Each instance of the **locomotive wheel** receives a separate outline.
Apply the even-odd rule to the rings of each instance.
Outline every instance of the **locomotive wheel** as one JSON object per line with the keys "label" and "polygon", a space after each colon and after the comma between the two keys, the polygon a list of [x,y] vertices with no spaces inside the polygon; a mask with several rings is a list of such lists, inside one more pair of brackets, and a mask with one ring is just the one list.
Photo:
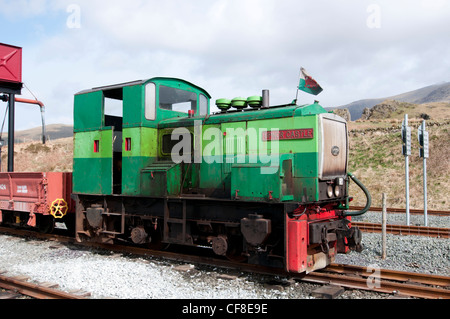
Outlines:
{"label": "locomotive wheel", "polygon": [[225,256],[227,255],[228,247],[228,241],[226,237],[226,236],[221,235],[217,237],[215,237],[212,241],[212,248],[215,254],[219,256]]}
{"label": "locomotive wheel", "polygon": [[231,236],[227,238],[230,240],[228,242],[229,246],[228,250],[226,254],[226,258],[231,261],[239,263],[247,261],[247,257],[242,254],[242,237]]}

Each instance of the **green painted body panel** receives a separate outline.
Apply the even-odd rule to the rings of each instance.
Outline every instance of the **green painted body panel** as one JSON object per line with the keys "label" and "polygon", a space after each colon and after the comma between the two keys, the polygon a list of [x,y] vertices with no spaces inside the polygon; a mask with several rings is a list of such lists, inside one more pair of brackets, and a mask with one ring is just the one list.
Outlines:
{"label": "green painted body panel", "polygon": [[[96,158],[112,158],[112,129],[109,130],[93,131],[78,133],[74,133],[74,158],[83,158],[87,159]],[[97,153],[94,152],[94,141],[99,141],[99,152]]]}
{"label": "green painted body panel", "polygon": [[145,119],[143,108],[144,110],[145,93],[144,88],[140,85],[133,86],[128,86],[123,88],[123,128],[135,127],[139,127],[150,122]]}
{"label": "green painted body panel", "polygon": [[112,195],[112,160],[108,158],[102,158],[88,159],[74,158],[73,188],[74,193],[84,194],[107,195]]}
{"label": "green painted body panel", "polygon": [[[141,172],[143,168],[154,163],[157,159],[157,146],[158,132],[155,128],[139,127],[133,128],[124,128],[123,133],[122,167],[122,194],[130,196],[141,196]],[[131,151],[127,151],[125,148],[126,138],[131,138]]]}
{"label": "green painted body panel", "polygon": [[[74,193],[81,193],[107,195],[112,195],[112,130],[104,130],[102,131],[94,131],[79,133],[75,133],[74,138],[74,160],[73,175]],[[94,152],[94,141],[99,141],[99,153]]]}
{"label": "green painted body panel", "polygon": [[103,112],[103,92],[90,92],[92,93],[81,95],[75,95],[74,108],[74,132],[80,132],[92,130],[98,130],[102,128],[103,124],[102,116]]}
{"label": "green painted body panel", "polygon": [[319,152],[309,153],[302,153],[298,152],[294,154],[294,177],[317,177],[319,173],[319,169],[318,165],[319,161]]}
{"label": "green painted body panel", "polygon": [[[117,174],[121,174],[121,194],[127,196],[143,196],[154,197],[177,196],[190,191],[208,196],[250,201],[301,202],[319,201],[319,161],[320,139],[319,114],[328,113],[318,104],[300,106],[287,105],[265,109],[230,112],[189,118],[185,113],[157,108],[155,122],[145,119],[146,95],[145,86],[154,82],[156,90],[155,103],[159,107],[159,89],[161,85],[205,95],[208,99],[208,111],[210,96],[206,91],[188,82],[177,79],[154,78],[126,85],[101,88],[79,93],[75,96],[74,119],[75,123],[74,160],[74,193],[108,195],[113,194],[113,183],[117,184]],[[171,154],[163,151],[163,143],[169,140],[166,136],[179,128],[187,129],[193,137],[191,150],[185,150],[191,159],[201,150],[202,163],[172,163]],[[114,119],[123,121],[118,129],[105,126],[104,105],[104,91],[113,92],[119,88],[123,102],[123,118]],[[273,141],[263,141],[263,133],[274,129],[285,130],[314,129],[314,138]],[[115,149],[113,154],[113,140],[123,141],[121,152]],[[197,138],[194,124],[202,124],[202,139]],[[94,152],[94,141],[99,141],[99,152]],[[262,173],[263,169],[276,168],[271,174]]]}
{"label": "green painted body panel", "polygon": [[[199,164],[199,188],[224,192],[225,190],[222,163],[224,162],[223,147],[224,149],[223,142],[224,138],[221,129],[221,125],[203,125],[202,132],[202,148],[203,160],[201,164]],[[215,135],[211,134],[213,133],[218,133]]]}
{"label": "green painted body panel", "polygon": [[165,163],[155,163],[147,167],[142,171],[141,178],[141,196],[157,197],[174,196],[179,196],[182,180],[182,173],[181,164]]}
{"label": "green painted body panel", "polygon": [[[123,158],[136,157],[157,157],[158,152],[158,148],[156,147],[158,139],[158,130],[153,128],[139,127],[135,127],[131,128],[125,128],[123,131]],[[131,151],[125,151],[125,142],[127,138],[131,138]]]}
{"label": "green painted body panel", "polygon": [[319,180],[316,176],[316,178],[294,178],[294,188],[295,200],[301,202],[315,202],[319,201]]}
{"label": "green painted body panel", "polygon": [[122,172],[122,194],[129,196],[141,196],[141,173],[143,169],[158,160],[156,157],[124,157],[122,160],[123,165]]}
{"label": "green painted body panel", "polygon": [[275,174],[264,174],[262,169],[268,166],[263,164],[235,164],[232,167],[231,182],[231,199],[241,199],[251,201],[290,201],[294,200],[294,194],[292,186],[293,158],[292,154],[280,155],[280,167]]}

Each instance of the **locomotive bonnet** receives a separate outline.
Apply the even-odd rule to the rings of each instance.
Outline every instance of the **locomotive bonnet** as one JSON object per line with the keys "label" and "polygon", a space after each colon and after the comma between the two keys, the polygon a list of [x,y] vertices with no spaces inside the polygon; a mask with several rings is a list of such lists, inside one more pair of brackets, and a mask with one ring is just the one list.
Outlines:
{"label": "locomotive bonnet", "polygon": [[[287,105],[270,106],[269,91],[263,91],[261,96],[242,97],[216,100],[219,112],[211,114],[211,96],[203,89],[180,78],[158,78],[86,90],[75,95],[74,116],[74,150],[73,197],[76,203],[76,240],[110,243],[118,241],[129,241],[139,245],[164,245],[169,244],[200,247],[211,250],[215,255],[251,263],[283,268],[293,273],[309,272],[332,263],[336,254],[361,249],[361,232],[350,224],[351,216],[346,213],[350,198],[348,192],[351,175],[348,171],[348,129],[346,121],[337,115],[327,112],[318,102],[299,106],[295,101]],[[106,104],[113,102],[120,108],[120,114],[107,114]],[[360,182],[353,177],[366,193],[370,207],[370,195]]]}

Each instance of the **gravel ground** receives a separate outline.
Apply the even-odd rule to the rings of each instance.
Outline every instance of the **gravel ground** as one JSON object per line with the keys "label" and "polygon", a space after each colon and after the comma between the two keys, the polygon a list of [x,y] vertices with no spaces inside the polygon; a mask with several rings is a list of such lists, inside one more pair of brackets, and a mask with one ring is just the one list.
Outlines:
{"label": "gravel ground", "polygon": [[[255,275],[220,269],[205,267],[189,267],[187,271],[177,271],[178,264],[157,259],[128,257],[103,251],[83,250],[73,245],[62,245],[58,243],[23,239],[0,234],[0,270],[7,270],[9,276],[24,275],[30,277],[31,282],[49,282],[59,284],[62,290],[69,291],[81,289],[92,294],[93,299],[113,298],[124,299],[310,299],[312,291],[321,286],[296,282],[288,286],[270,283],[273,278],[267,276]],[[443,275],[450,276],[450,239],[442,239],[417,236],[400,236],[388,235],[388,256],[386,260],[381,260],[381,234],[363,233],[363,243],[365,250],[361,253],[353,252],[347,255],[339,255],[335,263],[343,263]],[[389,295],[353,290],[348,290],[339,298],[346,299],[354,299],[387,298]],[[448,227],[448,218],[439,217],[429,225],[436,227]],[[369,218],[382,218],[380,213],[365,215],[360,221],[378,222]],[[393,223],[395,215],[388,214],[388,222]],[[223,274],[234,275],[234,279],[225,279]],[[399,223],[403,223],[404,216],[399,216]]]}
{"label": "gravel ground", "polygon": [[[338,255],[336,263],[351,264],[355,264],[363,266],[377,266],[381,268],[399,270],[413,272],[426,273],[450,276],[450,239],[446,239],[418,236],[400,236],[387,234],[387,259],[382,261],[381,257],[382,247],[381,234],[363,233],[363,243],[364,249],[362,253],[353,252],[347,255]],[[445,217],[428,215],[428,227],[450,228],[450,217]],[[381,213],[377,212],[370,213],[351,219],[356,222],[360,222],[381,223],[382,219]],[[387,214],[387,224],[406,225],[406,214]],[[424,215],[410,215],[410,226],[424,226]]]}

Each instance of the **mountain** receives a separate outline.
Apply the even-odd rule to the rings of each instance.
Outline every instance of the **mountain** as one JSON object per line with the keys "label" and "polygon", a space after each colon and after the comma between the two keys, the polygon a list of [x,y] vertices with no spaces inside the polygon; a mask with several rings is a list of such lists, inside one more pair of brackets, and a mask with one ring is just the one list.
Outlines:
{"label": "mountain", "polygon": [[[69,125],[57,124],[46,125],[46,135],[48,140],[55,140],[63,138],[73,137],[73,126]],[[42,141],[42,128],[40,127],[22,131],[15,131],[15,139],[16,143],[20,143],[38,141]],[[2,135],[3,140],[7,141],[8,137],[7,132]]]}
{"label": "mountain", "polygon": [[353,121],[360,119],[365,108],[371,108],[387,100],[393,100],[403,102],[418,104],[422,104],[436,102],[450,102],[450,82],[446,82],[418,89],[413,91],[389,97],[370,99],[366,99],[353,102],[343,106],[337,107],[337,109],[349,109]]}

